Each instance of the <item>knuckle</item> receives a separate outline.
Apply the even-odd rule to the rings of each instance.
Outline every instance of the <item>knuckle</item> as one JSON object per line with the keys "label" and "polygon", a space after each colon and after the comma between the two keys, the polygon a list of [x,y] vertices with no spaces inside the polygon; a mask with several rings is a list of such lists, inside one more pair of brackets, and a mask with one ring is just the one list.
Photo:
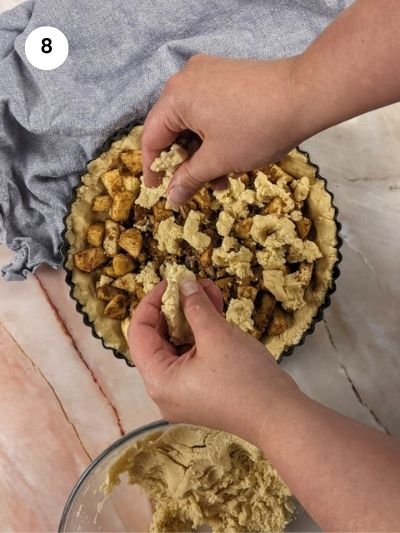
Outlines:
{"label": "knuckle", "polygon": [[176,92],[181,85],[182,77],[182,73],[178,72],[168,79],[166,83],[165,84],[164,90],[165,94],[172,94]]}
{"label": "knuckle", "polygon": [[167,420],[170,422],[175,422],[174,418],[169,412],[169,411],[163,408],[159,408],[160,413],[163,419]]}
{"label": "knuckle", "polygon": [[204,61],[207,56],[204,54],[198,53],[200,54],[195,54],[190,57],[187,63],[189,65],[193,65],[201,62]]}
{"label": "knuckle", "polygon": [[190,171],[189,164],[185,162],[184,162],[181,167],[180,174],[181,172],[181,180],[186,186],[188,185],[192,187],[192,188],[196,190],[203,186],[206,180],[202,180],[201,178],[197,177]]}
{"label": "knuckle", "polygon": [[152,400],[157,404],[161,403],[163,401],[164,395],[164,391],[159,380],[155,379],[152,379],[146,383],[146,388],[149,395]]}
{"label": "knuckle", "polygon": [[201,310],[201,306],[199,301],[197,299],[196,301],[192,301],[186,304],[185,308],[187,313],[192,314],[192,313],[196,313],[196,314]]}

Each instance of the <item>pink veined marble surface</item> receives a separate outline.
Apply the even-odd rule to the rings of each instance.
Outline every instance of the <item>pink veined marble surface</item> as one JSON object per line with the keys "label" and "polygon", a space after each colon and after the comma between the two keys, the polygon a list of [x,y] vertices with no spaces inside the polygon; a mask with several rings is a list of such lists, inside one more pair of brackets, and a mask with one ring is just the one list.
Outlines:
{"label": "pink veined marble surface", "polygon": [[[68,294],[64,272],[41,268],[25,282],[0,282],[0,531],[56,531],[67,496],[85,467],[106,447],[126,432],[160,417],[157,408],[148,398],[137,370],[129,368],[101,346],[84,324]],[[313,335],[282,364],[305,392],[328,406],[393,435],[400,435],[400,356],[400,285],[399,281],[400,249],[400,105],[395,105],[352,120],[320,134],[303,144],[328,180],[343,224],[342,273],[330,307]],[[0,264],[7,263],[12,254],[0,244]],[[0,0],[0,12],[17,4],[19,0]]]}

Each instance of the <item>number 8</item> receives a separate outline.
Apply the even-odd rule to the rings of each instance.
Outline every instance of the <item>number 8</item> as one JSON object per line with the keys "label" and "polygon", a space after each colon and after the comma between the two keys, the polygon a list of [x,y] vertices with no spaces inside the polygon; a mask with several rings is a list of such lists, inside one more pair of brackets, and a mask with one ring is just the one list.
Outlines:
{"label": "number 8", "polygon": [[46,54],[52,52],[52,48],[51,43],[52,45],[52,40],[49,38],[45,38],[43,39],[42,40],[42,44],[41,51]]}

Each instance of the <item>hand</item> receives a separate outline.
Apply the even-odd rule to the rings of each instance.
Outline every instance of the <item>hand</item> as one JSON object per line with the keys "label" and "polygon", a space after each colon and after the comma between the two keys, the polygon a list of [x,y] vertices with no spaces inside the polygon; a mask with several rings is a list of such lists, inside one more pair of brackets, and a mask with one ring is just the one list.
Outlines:
{"label": "hand", "polygon": [[163,417],[172,422],[184,422],[207,426],[232,432],[256,444],[261,436],[261,428],[268,423],[268,416],[281,395],[297,394],[297,387],[288,375],[280,369],[273,358],[259,341],[227,322],[222,315],[223,303],[220,291],[210,280],[203,280],[198,283],[185,281],[181,288],[181,302],[186,317],[194,333],[195,345],[179,356],[175,347],[168,342],[168,334],[165,321],[161,312],[161,301],[166,285],[163,281],[142,300],[134,314],[129,331],[129,345],[136,365],[144,380],[148,393],[159,407]]}
{"label": "hand", "polygon": [[150,170],[151,163],[161,150],[173,143],[179,132],[189,129],[199,135],[203,142],[194,155],[180,166],[170,183],[168,198],[172,204],[178,206],[185,202],[205,183],[230,173],[254,169],[277,159],[305,137],[297,124],[292,91],[291,75],[297,57],[278,61],[236,60],[196,54],[189,60],[184,68],[167,82],[159,100],[148,115],[144,125],[142,144],[145,184],[150,187],[159,184],[159,176]]}

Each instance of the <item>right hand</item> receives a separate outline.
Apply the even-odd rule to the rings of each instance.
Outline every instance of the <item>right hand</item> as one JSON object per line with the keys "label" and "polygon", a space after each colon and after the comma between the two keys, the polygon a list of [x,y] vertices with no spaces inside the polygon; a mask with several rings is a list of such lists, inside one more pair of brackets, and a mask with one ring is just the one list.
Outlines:
{"label": "right hand", "polygon": [[226,321],[222,314],[222,296],[217,286],[208,279],[200,282],[184,282],[181,289],[181,302],[186,317],[194,333],[195,345],[179,357],[175,348],[168,340],[168,334],[161,310],[161,298],[166,286],[164,282],[160,284],[143,299],[134,313],[129,332],[129,345],[138,369],[144,380],[147,391],[159,407],[162,415],[171,422],[184,422],[216,428],[234,433],[256,444],[260,443],[262,427],[268,424],[271,412],[278,407],[282,396],[296,395],[299,391],[292,379],[280,368],[261,342]]}
{"label": "right hand", "polygon": [[159,182],[159,176],[150,170],[150,165],[160,152],[174,142],[179,132],[189,130],[198,134],[203,142],[194,155],[179,167],[169,185],[168,198],[173,205],[178,206],[184,203],[204,184],[232,172],[241,172],[261,167],[265,164],[275,161],[305,137],[305,132],[298,130],[305,125],[298,122],[293,93],[292,74],[298,57],[274,61],[228,59],[197,54],[191,58],[183,69],[172,77],[166,84],[159,100],[145,119],[142,143],[145,185],[156,186]]}

